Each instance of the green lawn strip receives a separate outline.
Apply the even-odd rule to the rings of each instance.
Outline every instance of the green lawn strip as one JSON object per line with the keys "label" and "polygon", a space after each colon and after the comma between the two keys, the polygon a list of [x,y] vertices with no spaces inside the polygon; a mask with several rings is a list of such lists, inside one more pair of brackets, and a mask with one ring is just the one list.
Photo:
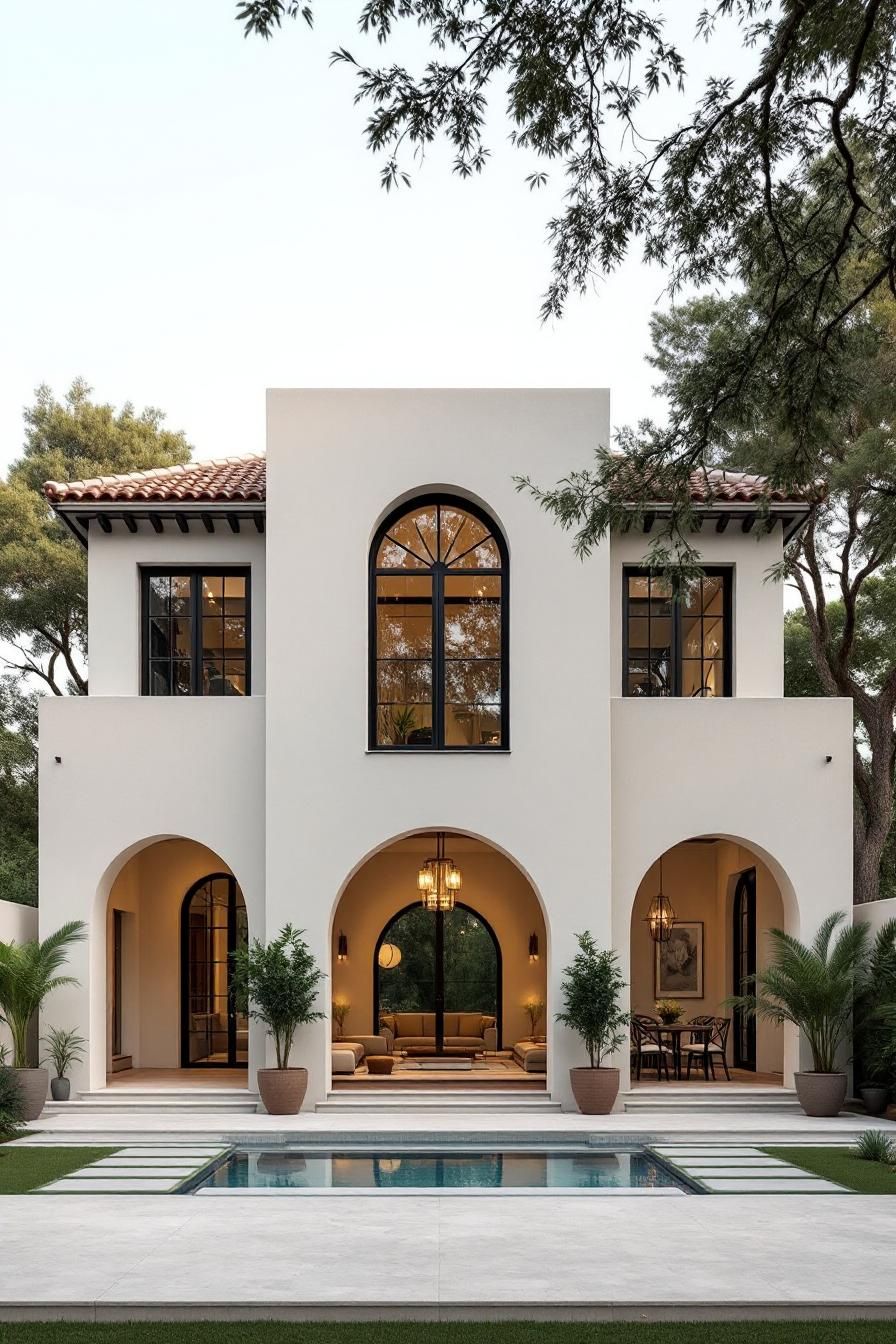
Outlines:
{"label": "green lawn strip", "polygon": [[113,1155],[119,1151],[119,1147],[75,1147],[17,1146],[1,1145],[0,1150],[0,1194],[18,1194],[27,1193],[48,1182],[70,1174],[100,1158]]}
{"label": "green lawn strip", "polygon": [[379,1322],[367,1324],[341,1323],[323,1324],[214,1322],[83,1324],[56,1322],[41,1324],[0,1324],[0,1344],[259,1344],[718,1344],[721,1339],[726,1344],[893,1344],[892,1321],[694,1323],[685,1321],[674,1323],[478,1323]]}
{"label": "green lawn strip", "polygon": [[765,1147],[762,1151],[786,1161],[807,1171],[842,1185],[857,1193],[881,1195],[888,1194],[896,1195],[896,1174],[888,1165],[864,1160],[855,1156],[851,1149],[844,1147]]}

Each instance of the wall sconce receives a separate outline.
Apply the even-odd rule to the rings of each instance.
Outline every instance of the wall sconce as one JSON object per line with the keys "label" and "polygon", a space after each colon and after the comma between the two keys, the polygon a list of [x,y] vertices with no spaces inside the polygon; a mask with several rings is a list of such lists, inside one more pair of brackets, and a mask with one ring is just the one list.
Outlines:
{"label": "wall sconce", "polygon": [[347,937],[344,932],[340,931],[337,942],[337,960],[342,963],[348,959],[348,942]]}
{"label": "wall sconce", "polygon": [[532,963],[539,961],[539,942],[537,933],[531,932],[529,939],[529,961]]}

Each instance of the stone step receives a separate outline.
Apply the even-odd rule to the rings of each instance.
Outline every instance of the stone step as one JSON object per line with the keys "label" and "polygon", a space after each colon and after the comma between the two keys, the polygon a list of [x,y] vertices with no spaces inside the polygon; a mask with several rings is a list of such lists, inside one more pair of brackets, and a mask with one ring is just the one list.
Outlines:
{"label": "stone step", "polygon": [[623,1109],[628,1113],[685,1113],[698,1114],[721,1113],[756,1113],[761,1114],[800,1113],[802,1109],[793,1090],[781,1088],[745,1087],[688,1089],[662,1084],[657,1087],[646,1088],[642,1086],[622,1094]]}
{"label": "stone step", "polygon": [[348,1094],[342,1091],[330,1092],[326,1101],[315,1105],[316,1112],[329,1114],[350,1113],[376,1114],[449,1112],[454,1113],[479,1113],[483,1112],[508,1114],[531,1113],[548,1114],[559,1113],[562,1109],[560,1103],[552,1100],[547,1093],[503,1091],[493,1088],[479,1092],[470,1089],[427,1092],[395,1088],[388,1091],[378,1091],[363,1095]]}
{"label": "stone step", "polygon": [[257,1094],[242,1090],[210,1092],[193,1090],[157,1092],[147,1091],[135,1091],[120,1092],[111,1089],[79,1094],[77,1099],[66,1102],[47,1102],[42,1114],[51,1116],[101,1114],[139,1115],[144,1114],[211,1114],[256,1113],[259,1102]]}

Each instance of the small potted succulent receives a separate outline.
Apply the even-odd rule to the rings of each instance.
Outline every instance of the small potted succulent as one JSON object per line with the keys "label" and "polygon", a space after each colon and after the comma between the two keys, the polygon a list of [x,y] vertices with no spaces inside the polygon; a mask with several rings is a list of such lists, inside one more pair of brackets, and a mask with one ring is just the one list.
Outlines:
{"label": "small potted succulent", "polygon": [[666,1025],[671,1025],[675,1023],[680,1019],[682,1012],[682,1008],[678,1001],[670,998],[666,998],[655,1001],[655,1010],[661,1021]]}
{"label": "small potted succulent", "polygon": [[232,993],[237,1009],[264,1023],[275,1045],[276,1067],[259,1069],[257,1075],[259,1093],[268,1114],[296,1114],[301,1108],[307,1088],[308,1072],[305,1067],[289,1067],[290,1050],[298,1027],[321,1019],[326,1015],[315,1007],[321,982],[325,977],[302,935],[288,923],[276,938],[264,945],[256,938],[248,947],[237,947],[231,955],[233,966]]}
{"label": "small potted succulent", "polygon": [[45,1062],[51,1062],[56,1073],[49,1082],[52,1099],[59,1102],[68,1101],[70,1097],[71,1084],[67,1074],[71,1066],[82,1061],[86,1041],[76,1031],[50,1027],[46,1037],[42,1038],[46,1048]]}
{"label": "small potted succulent", "polygon": [[589,931],[577,935],[579,951],[565,971],[561,987],[564,1010],[556,1015],[556,1020],[568,1026],[582,1038],[589,1057],[589,1066],[570,1068],[570,1083],[578,1108],[584,1114],[607,1114],[612,1110],[619,1092],[619,1068],[602,1066],[602,1060],[620,1049],[626,1040],[630,1022],[630,1014],[621,1009],[620,998],[625,983],[619,970],[617,952],[599,950]]}

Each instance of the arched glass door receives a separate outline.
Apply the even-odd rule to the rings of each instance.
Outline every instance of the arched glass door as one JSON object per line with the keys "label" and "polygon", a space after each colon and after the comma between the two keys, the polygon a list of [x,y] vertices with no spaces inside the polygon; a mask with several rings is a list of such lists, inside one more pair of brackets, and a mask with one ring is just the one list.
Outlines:
{"label": "arched glass door", "polygon": [[228,874],[212,874],[195,883],[185,895],[182,912],[182,1067],[230,1067],[247,1064],[248,1058],[248,1021],[245,1014],[236,1012],[230,997],[231,955],[236,947],[246,945],[248,939],[247,920],[243,897],[233,876]]}
{"label": "arched glass door", "polygon": [[[497,1018],[499,1045],[501,1038],[501,958],[498,942],[489,924],[474,910],[457,902],[451,911],[429,912],[417,902],[398,913],[383,929],[374,952],[374,1026],[378,1025],[381,1012],[433,1012],[439,1019],[446,1012],[477,1012]],[[380,948],[387,945],[401,954],[387,966],[380,965]],[[443,1039],[437,1022],[436,1039]]]}

